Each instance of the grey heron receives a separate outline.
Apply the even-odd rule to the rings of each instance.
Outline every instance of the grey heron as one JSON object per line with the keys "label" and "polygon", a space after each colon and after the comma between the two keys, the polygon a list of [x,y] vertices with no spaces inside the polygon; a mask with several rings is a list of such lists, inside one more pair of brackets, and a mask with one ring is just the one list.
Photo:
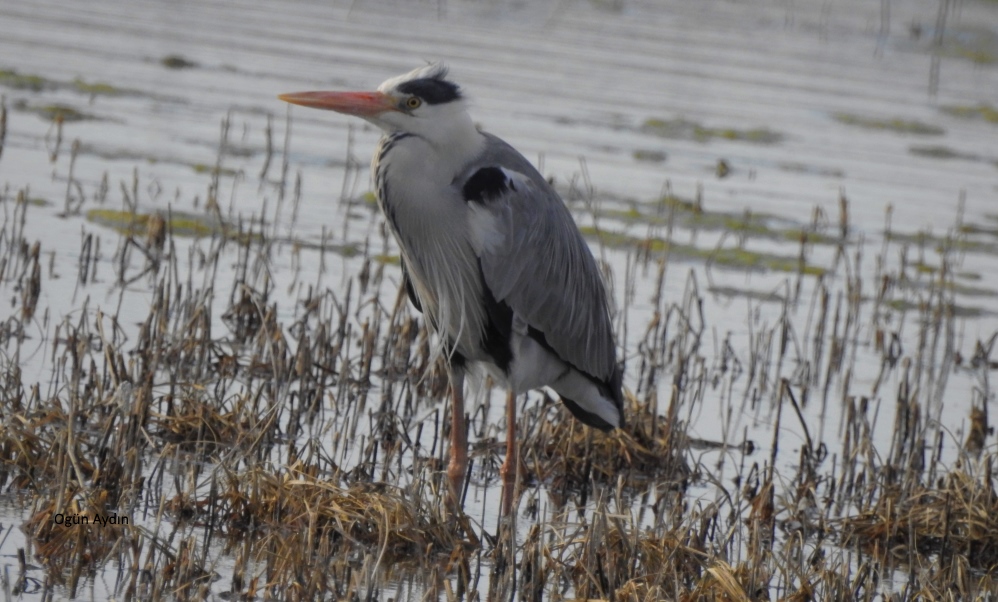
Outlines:
{"label": "grey heron", "polygon": [[510,513],[516,471],[515,398],[523,392],[546,386],[554,390],[574,416],[587,425],[606,431],[623,426],[622,371],[617,359],[606,290],[597,263],[560,196],[527,159],[500,138],[479,130],[469,116],[465,97],[442,64],[431,64],[385,81],[374,92],[303,92],[280,95],[284,102],[361,117],[384,131],[370,166],[379,204],[400,249],[404,283],[413,306],[424,314],[436,334],[448,368],[452,400],[451,444],[448,471],[452,499],[457,506],[469,463],[463,388],[467,368],[483,365],[507,390],[507,453],[500,472],[503,478],[502,515]]}

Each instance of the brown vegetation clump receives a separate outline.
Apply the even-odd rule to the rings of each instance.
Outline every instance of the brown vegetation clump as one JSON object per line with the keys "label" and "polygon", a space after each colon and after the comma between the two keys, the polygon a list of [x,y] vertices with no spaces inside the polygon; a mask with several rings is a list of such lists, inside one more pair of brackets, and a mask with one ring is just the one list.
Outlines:
{"label": "brown vegetation clump", "polygon": [[936,486],[917,484],[906,490],[883,493],[871,510],[843,519],[843,536],[847,542],[861,545],[868,549],[878,547],[883,551],[907,558],[917,552],[921,554],[939,554],[945,557],[960,556],[967,558],[969,568],[991,571],[998,566],[998,498],[991,479],[991,464],[989,460],[979,477],[962,470],[954,470],[940,478]]}
{"label": "brown vegetation clump", "polygon": [[592,482],[615,483],[622,477],[629,486],[661,478],[669,479],[681,486],[691,473],[685,459],[686,439],[675,420],[656,415],[648,404],[627,393],[625,397],[625,427],[606,433],[582,426],[559,404],[555,405],[549,398],[525,418],[528,426],[521,448],[521,454],[528,479],[551,483],[555,490],[586,488]]}
{"label": "brown vegetation clump", "polygon": [[30,534],[37,544],[36,555],[58,574],[72,574],[75,581],[82,573],[87,574],[106,560],[114,547],[123,536],[126,527],[118,524],[117,515],[108,516],[103,507],[72,498],[69,503],[60,505],[58,501],[51,500],[43,504],[21,528]]}
{"label": "brown vegetation clump", "polygon": [[240,537],[245,535],[262,536],[286,550],[300,552],[312,549],[317,542],[325,538],[338,547],[356,547],[363,550],[377,549],[385,562],[393,563],[419,554],[446,553],[463,544],[458,523],[448,519],[442,509],[419,497],[419,492],[381,483],[361,483],[342,487],[299,463],[278,474],[259,470],[228,478],[228,488],[221,492],[217,512],[221,513],[219,524],[226,535]]}

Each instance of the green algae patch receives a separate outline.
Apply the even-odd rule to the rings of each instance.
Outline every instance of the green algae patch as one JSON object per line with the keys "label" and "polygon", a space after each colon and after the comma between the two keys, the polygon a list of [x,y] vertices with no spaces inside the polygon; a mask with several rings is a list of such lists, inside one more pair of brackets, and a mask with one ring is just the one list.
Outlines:
{"label": "green algae patch", "polygon": [[588,226],[580,226],[579,229],[584,237],[597,241],[601,244],[613,248],[623,248],[627,247],[640,248],[644,250],[656,252],[661,252],[669,248],[669,243],[657,238],[642,238],[610,230]]}
{"label": "green algae patch", "polygon": [[787,241],[821,245],[836,245],[842,243],[843,239],[837,235],[831,235],[809,229],[802,227],[792,227],[773,231]]}
{"label": "green algae patch", "polygon": [[74,89],[79,92],[90,95],[117,96],[130,93],[129,91],[118,88],[110,84],[102,82],[88,82],[78,77],[73,80],[71,84]]}
{"label": "green algae patch", "polygon": [[605,229],[598,229],[591,226],[584,226],[579,229],[584,236],[610,248],[631,248],[650,253],[660,253],[669,252],[672,257],[704,260],[719,265],[735,269],[785,272],[819,276],[827,273],[824,268],[806,263],[802,264],[798,257],[751,251],[743,248],[722,248],[704,249],[655,237],[640,237]]}
{"label": "green algae patch", "polygon": [[0,86],[21,90],[30,90],[35,92],[39,92],[43,90],[58,87],[58,83],[42,76],[34,74],[25,74],[9,69],[0,69]]}
{"label": "green algae patch", "polygon": [[159,61],[161,65],[169,69],[173,69],[177,70],[182,69],[189,69],[198,67],[199,64],[180,55],[171,54],[164,57]]}
{"label": "green algae patch", "polygon": [[13,108],[19,111],[35,114],[47,120],[52,121],[75,122],[100,119],[97,116],[83,112],[71,106],[62,104],[35,104],[29,103],[23,100],[19,100],[14,103]]}
{"label": "green algae patch", "polygon": [[61,120],[65,122],[73,122],[98,119],[94,116],[80,111],[71,106],[60,104],[51,104],[49,105],[44,105],[29,107],[28,110],[51,120]]}
{"label": "green algae patch", "polygon": [[998,291],[989,288],[952,282],[946,282],[943,287],[952,291],[957,295],[973,297],[994,298],[998,298]]}
{"label": "green algae patch", "polygon": [[940,246],[946,242],[946,238],[924,231],[912,232],[902,232],[891,230],[882,232],[888,241],[919,246]]}
{"label": "green algae patch", "polygon": [[991,214],[985,213],[983,216],[984,222],[968,223],[961,224],[960,232],[965,234],[989,237],[998,239],[998,214]]}
{"label": "green algae patch", "polygon": [[942,107],[942,111],[948,114],[962,119],[975,120],[983,120],[990,123],[998,124],[998,109],[989,104],[982,103],[974,106],[957,105],[953,105]]}
{"label": "green algae patch", "polygon": [[220,175],[227,176],[235,176],[239,174],[239,170],[231,168],[220,167],[216,168],[216,166],[202,163],[198,163],[190,165],[196,174],[213,174],[217,171]]}
{"label": "green algae patch", "polygon": [[759,144],[776,144],[783,140],[783,134],[766,128],[740,129],[729,127],[709,127],[683,118],[669,119],[649,118],[644,121],[640,128],[642,132],[665,138],[691,140],[704,143],[717,139],[745,142]]}
{"label": "green algae patch", "polygon": [[130,149],[114,148],[107,148],[86,143],[82,143],[79,148],[80,153],[97,157],[103,159],[113,161],[144,161],[151,164],[155,164],[166,159]]}
{"label": "green algae patch", "polygon": [[337,244],[331,244],[327,243],[323,250],[330,251],[343,257],[349,258],[358,257],[361,255],[362,251],[359,245],[353,243]]}
{"label": "green algae patch", "polygon": [[998,297],[998,290],[971,283],[983,280],[980,274],[964,272],[957,273],[946,272],[955,278],[941,276],[942,269],[939,265],[920,261],[907,263],[907,267],[913,270],[915,278],[906,278],[898,282],[899,289],[917,292],[930,292],[934,290],[945,290],[960,296],[993,299]]}
{"label": "green algae patch", "polygon": [[606,209],[599,212],[599,216],[626,222],[635,222],[658,223],[659,216],[647,216],[633,205],[629,208],[625,209]]}
{"label": "green algae patch", "polygon": [[998,54],[993,50],[981,48],[976,48],[960,45],[951,49],[950,54],[955,57],[969,60],[979,65],[992,65],[998,63]]}
{"label": "green algae patch", "polygon": [[948,27],[942,45],[937,49],[932,49],[945,56],[968,60],[978,65],[987,66],[998,64],[998,34],[990,26],[963,25],[953,28]]}
{"label": "green algae patch", "polygon": [[696,213],[703,213],[703,206],[694,200],[684,199],[675,195],[666,195],[659,198],[656,202],[659,208],[683,212]]}
{"label": "green algae patch", "polygon": [[[952,311],[954,316],[958,318],[979,318],[995,314],[993,312],[979,307],[953,304],[948,306]],[[886,306],[898,312],[919,312],[925,309],[924,304],[914,301],[903,299],[896,299],[885,302]]]}
{"label": "green algae patch", "polygon": [[959,159],[964,160],[977,161],[981,159],[979,156],[969,153],[964,153],[942,145],[931,145],[929,146],[913,146],[909,147],[909,153],[916,156],[938,159],[947,160]]}
{"label": "green algae patch", "polygon": [[140,95],[138,91],[120,88],[105,82],[89,82],[78,76],[70,81],[50,79],[36,74],[23,74],[13,70],[0,69],[0,86],[20,90],[28,90],[36,92],[61,89],[70,90],[90,96],[103,96]]}
{"label": "green algae patch", "polygon": [[[37,92],[49,90],[65,90],[85,95],[92,98],[96,96],[149,96],[140,90],[122,88],[106,82],[96,81],[88,81],[79,76],[69,81],[52,79],[36,74],[25,74],[9,69],[0,69],[0,87]],[[50,105],[54,107],[68,108],[63,105]]]}
{"label": "green algae patch", "polygon": [[980,235],[998,238],[998,225],[993,226],[976,223],[969,223],[961,225],[960,232],[971,235]]}
{"label": "green algae patch", "polygon": [[[306,249],[333,253],[346,258],[359,257],[362,253],[362,247],[356,243],[332,243],[328,241],[324,243],[305,240],[293,240],[292,242],[298,249]],[[385,255],[385,263],[392,263],[388,258],[389,256]]]}
{"label": "green algae patch", "polygon": [[841,243],[841,238],[812,230],[799,224],[780,224],[785,221],[768,214],[747,212],[739,213],[706,210],[696,202],[671,195],[666,195],[649,205],[633,202],[627,208],[609,208],[598,211],[598,217],[629,224],[639,224],[663,227],[670,225],[688,230],[723,231],[745,238],[757,238],[798,243],[803,242],[814,244],[831,245]]}
{"label": "green algae patch", "polygon": [[125,235],[140,235],[147,232],[151,219],[155,216],[162,217],[174,235],[184,237],[206,237],[231,231],[230,227],[214,218],[198,214],[174,211],[168,214],[162,213],[136,213],[120,210],[98,208],[87,211],[86,219],[93,223],[114,229]]}
{"label": "green algae patch", "polygon": [[743,298],[763,302],[783,303],[787,300],[784,296],[773,291],[763,291],[738,287],[717,285],[707,287],[708,292],[713,295],[722,297],[735,298]]}
{"label": "green algae patch", "polygon": [[716,229],[744,236],[767,237],[774,238],[778,237],[777,232],[769,227],[763,217],[755,214],[738,214],[710,213],[704,212],[697,217],[697,225],[709,229]]}
{"label": "green algae patch", "polygon": [[393,254],[377,254],[372,256],[373,260],[378,262],[384,264],[399,266],[401,265],[401,259],[399,255]]}
{"label": "green algae patch", "polygon": [[710,251],[708,258],[713,262],[730,268],[795,273],[800,273],[811,276],[820,276],[826,273],[826,269],[812,264],[804,263],[797,257],[756,252],[741,248],[718,248]]}
{"label": "green algae patch", "polygon": [[892,118],[886,119],[867,117],[849,113],[840,112],[833,114],[833,118],[840,123],[865,129],[889,131],[904,134],[928,136],[935,136],[944,135],[945,131],[943,128],[915,120],[907,120],[899,118]]}
{"label": "green algae patch", "polygon": [[998,255],[998,244],[977,238],[972,238],[966,234],[981,234],[998,236],[998,231],[989,232],[982,227],[964,224],[960,229],[961,236],[947,235],[937,235],[923,231],[912,233],[889,231],[884,232],[885,238],[890,241],[925,248],[929,248],[941,253],[948,251],[955,251],[993,255]]}

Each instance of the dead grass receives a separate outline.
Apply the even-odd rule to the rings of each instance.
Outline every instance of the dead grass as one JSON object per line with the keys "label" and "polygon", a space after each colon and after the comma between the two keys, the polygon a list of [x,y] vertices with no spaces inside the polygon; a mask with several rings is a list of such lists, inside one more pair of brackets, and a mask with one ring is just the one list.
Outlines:
{"label": "dead grass", "polygon": [[[627,350],[626,428],[606,435],[583,427],[552,398],[533,394],[519,415],[521,495],[515,519],[496,525],[490,509],[497,498],[501,409],[485,394],[468,408],[475,450],[465,514],[448,512],[445,497],[447,380],[421,318],[410,309],[395,265],[378,259],[394,252],[376,216],[361,240],[324,231],[319,241],[291,241],[277,233],[283,207],[289,232],[295,224],[300,183],[262,181],[261,187],[281,198],[273,218],[223,221],[219,198],[227,171],[213,168],[205,223],[232,224],[185,240],[168,213],[141,212],[143,185],[122,181],[123,214],[148,216],[119,230],[84,229],[75,268],[55,273],[55,248],[25,235],[26,221],[45,217],[25,192],[1,194],[0,285],[12,308],[0,331],[0,486],[23,502],[26,545],[11,592],[64,588],[69,595],[113,572],[108,594],[120,599],[454,599],[574,600],[969,599],[992,596],[998,556],[998,499],[993,488],[994,434],[988,418],[994,337],[970,329],[958,339],[958,258],[976,250],[961,243],[961,220],[936,245],[886,234],[869,270],[866,247],[852,235],[847,199],[841,197],[838,231],[820,277],[801,271],[786,278],[777,294],[746,298],[746,333],[718,333],[712,324],[711,265],[676,276],[667,249],[629,254],[622,271],[607,270],[622,299],[619,335]],[[92,194],[70,172],[64,219],[77,219],[108,199],[106,178]],[[72,311],[55,314],[51,307],[76,275]],[[974,379],[973,399],[953,398],[949,383]],[[715,439],[687,436],[706,410]],[[663,217],[647,234],[671,241],[675,221]],[[954,408],[967,417],[965,433],[946,428]],[[801,236],[799,256],[815,262],[814,243]],[[41,366],[48,381],[35,382],[22,371]],[[129,518],[129,523],[94,525],[109,516]],[[344,274],[330,283],[332,261]]]}
{"label": "dead grass", "polygon": [[991,459],[985,466],[979,467],[981,475],[972,475],[960,468],[948,472],[934,484],[918,484],[879,496],[874,506],[867,511],[843,519],[843,535],[847,543],[859,545],[867,549],[878,548],[893,554],[901,551],[903,558],[916,551],[921,555],[939,555],[944,558],[965,557],[968,568],[990,572],[998,565],[998,498],[993,487]]}
{"label": "dead grass", "polygon": [[556,401],[548,397],[541,404],[527,412],[525,420],[531,427],[524,436],[521,452],[526,469],[525,478],[548,483],[553,490],[577,489],[589,486],[590,482],[615,483],[622,478],[628,486],[644,484],[654,480],[668,479],[680,486],[691,474],[685,455],[686,443],[684,434],[673,418],[654,415],[650,405],[641,402],[632,395],[625,395],[626,428],[606,434],[582,426]]}

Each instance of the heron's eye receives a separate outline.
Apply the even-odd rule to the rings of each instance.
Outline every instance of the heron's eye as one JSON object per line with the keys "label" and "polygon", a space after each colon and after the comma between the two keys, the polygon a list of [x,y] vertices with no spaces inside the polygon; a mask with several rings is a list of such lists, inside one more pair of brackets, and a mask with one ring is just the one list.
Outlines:
{"label": "heron's eye", "polygon": [[422,102],[420,98],[414,96],[407,99],[406,103],[406,107],[411,110],[416,109],[421,106]]}

